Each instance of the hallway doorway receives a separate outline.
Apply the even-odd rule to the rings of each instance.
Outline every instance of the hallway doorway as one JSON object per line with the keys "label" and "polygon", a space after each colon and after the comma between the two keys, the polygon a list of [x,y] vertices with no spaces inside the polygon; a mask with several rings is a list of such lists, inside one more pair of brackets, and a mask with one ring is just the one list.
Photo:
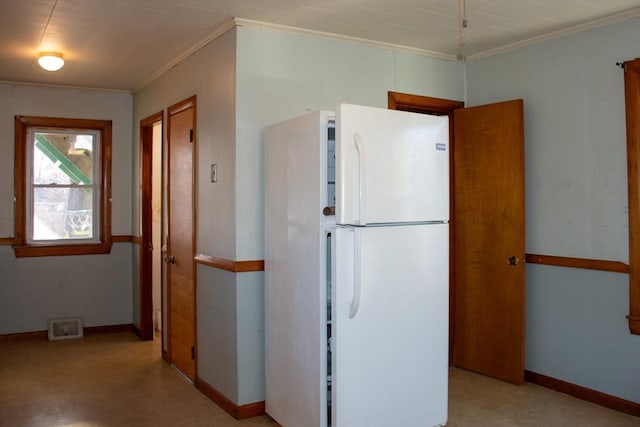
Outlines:
{"label": "hallway doorway", "polygon": [[162,283],[163,279],[162,260],[163,234],[163,175],[162,158],[163,144],[162,139],[163,113],[159,112],[140,121],[141,149],[141,223],[140,260],[140,335],[142,340],[154,340],[155,333],[161,331],[163,322],[162,307]]}

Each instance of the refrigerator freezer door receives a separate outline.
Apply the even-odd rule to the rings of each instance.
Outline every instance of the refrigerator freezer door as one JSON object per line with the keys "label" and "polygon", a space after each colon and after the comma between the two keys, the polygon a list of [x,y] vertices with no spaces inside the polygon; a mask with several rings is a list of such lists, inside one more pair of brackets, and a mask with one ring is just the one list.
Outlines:
{"label": "refrigerator freezer door", "polygon": [[448,224],[387,226],[383,227],[337,227],[335,239],[332,319],[334,323],[332,353],[332,426],[339,427],[363,426],[430,426],[446,424],[447,415],[448,365]]}
{"label": "refrigerator freezer door", "polygon": [[344,104],[338,107],[336,118],[336,224],[361,225],[379,223],[445,221],[449,220],[449,125],[447,116],[435,116]]}

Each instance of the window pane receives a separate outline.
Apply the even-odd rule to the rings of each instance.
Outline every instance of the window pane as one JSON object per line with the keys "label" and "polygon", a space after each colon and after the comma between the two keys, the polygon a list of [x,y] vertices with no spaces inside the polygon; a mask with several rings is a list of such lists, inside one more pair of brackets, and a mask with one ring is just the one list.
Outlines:
{"label": "window pane", "polygon": [[93,159],[95,144],[95,139],[93,135],[70,132],[34,132],[33,180],[34,184],[91,184],[93,175]]}
{"label": "window pane", "polygon": [[71,188],[67,187],[57,188],[45,187],[47,188],[35,187],[34,192],[33,215],[33,240],[88,239],[93,239],[93,218],[92,201],[93,196],[91,188]]}

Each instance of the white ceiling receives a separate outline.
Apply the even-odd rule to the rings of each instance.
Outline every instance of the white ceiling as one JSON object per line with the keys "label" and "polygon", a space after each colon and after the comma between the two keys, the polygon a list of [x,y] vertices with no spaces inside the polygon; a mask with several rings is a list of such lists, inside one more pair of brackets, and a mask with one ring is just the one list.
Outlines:
{"label": "white ceiling", "polygon": [[[461,0],[76,0],[0,0],[0,81],[23,82],[135,91],[182,58],[232,24],[235,17],[238,25],[268,25],[281,30],[301,29],[392,45],[446,58],[475,58],[508,48],[640,15],[640,0],[465,0],[467,26],[463,33],[465,44],[459,45]],[[54,73],[41,70],[35,62],[39,51],[62,51],[66,61],[65,68]]]}

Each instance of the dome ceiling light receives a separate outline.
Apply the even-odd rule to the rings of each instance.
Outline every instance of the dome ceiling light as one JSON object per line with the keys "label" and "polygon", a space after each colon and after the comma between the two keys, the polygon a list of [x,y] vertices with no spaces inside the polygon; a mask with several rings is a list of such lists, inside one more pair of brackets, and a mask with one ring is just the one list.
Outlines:
{"label": "dome ceiling light", "polygon": [[38,63],[41,67],[47,71],[57,71],[64,66],[64,61],[62,53],[52,52],[41,52],[38,59]]}

